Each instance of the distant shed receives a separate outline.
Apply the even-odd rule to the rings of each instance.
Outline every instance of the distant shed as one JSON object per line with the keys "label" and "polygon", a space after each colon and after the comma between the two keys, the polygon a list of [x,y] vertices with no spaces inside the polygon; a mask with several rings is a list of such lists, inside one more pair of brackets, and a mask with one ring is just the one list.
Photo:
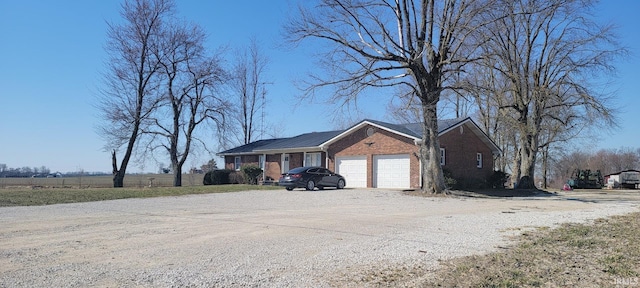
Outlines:
{"label": "distant shed", "polygon": [[630,169],[632,170],[627,170],[607,175],[603,178],[608,187],[613,188],[621,188],[638,189],[640,184],[640,171]]}

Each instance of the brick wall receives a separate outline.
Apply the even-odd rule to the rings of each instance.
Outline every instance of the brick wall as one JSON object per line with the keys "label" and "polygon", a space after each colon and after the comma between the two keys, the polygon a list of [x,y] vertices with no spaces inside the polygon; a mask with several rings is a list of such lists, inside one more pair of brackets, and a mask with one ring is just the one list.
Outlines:
{"label": "brick wall", "polygon": [[[252,164],[258,166],[259,166],[259,156],[257,155],[242,155],[241,158],[241,166]],[[224,167],[225,169],[234,170],[239,170],[235,166],[235,156],[225,156],[224,159],[225,159],[225,163]]]}
{"label": "brick wall", "polygon": [[[465,124],[450,131],[444,134],[439,137],[440,146],[445,149],[445,164],[443,168],[449,170],[452,174],[453,178],[462,181],[471,181],[472,184],[477,184],[477,181],[485,181],[493,172],[493,157],[491,149],[472,131],[471,124],[465,122]],[[482,153],[482,168],[478,168],[476,163],[477,153]]]}
{"label": "brick wall", "polygon": [[[350,134],[331,145],[328,151],[330,158],[328,168],[335,171],[335,158],[341,156],[348,156],[367,155],[367,187],[373,187],[373,155],[406,154],[410,154],[410,170],[411,168],[410,183],[411,187],[416,188],[420,188],[420,168],[419,159],[416,155],[420,146],[415,145],[413,140],[379,128],[368,125]],[[368,128],[374,128],[374,135],[368,136],[366,132]]]}
{"label": "brick wall", "polygon": [[224,165],[224,169],[235,170],[234,163],[234,156],[224,156],[225,161]]}
{"label": "brick wall", "polygon": [[275,154],[271,155],[266,155],[265,170],[265,175],[270,177],[274,179],[276,181],[278,180],[281,174],[281,154]]}

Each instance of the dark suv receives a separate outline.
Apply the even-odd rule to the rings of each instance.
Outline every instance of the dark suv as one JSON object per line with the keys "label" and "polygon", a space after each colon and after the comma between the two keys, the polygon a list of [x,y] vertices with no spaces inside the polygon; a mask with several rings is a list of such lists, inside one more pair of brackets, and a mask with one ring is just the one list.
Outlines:
{"label": "dark suv", "polygon": [[325,187],[335,187],[338,189],[342,189],[346,186],[346,181],[344,177],[325,168],[319,167],[297,167],[283,174],[279,180],[279,186],[283,186],[290,191],[297,187],[306,188],[306,190],[314,190],[316,187],[321,190]]}

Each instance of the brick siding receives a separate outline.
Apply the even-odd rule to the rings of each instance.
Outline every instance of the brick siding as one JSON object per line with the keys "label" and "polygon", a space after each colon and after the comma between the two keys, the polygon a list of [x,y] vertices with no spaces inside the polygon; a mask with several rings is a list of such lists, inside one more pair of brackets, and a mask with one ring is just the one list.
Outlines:
{"label": "brick siding", "polygon": [[[445,149],[445,164],[443,167],[451,172],[454,179],[473,182],[486,180],[493,172],[493,155],[491,149],[472,131],[469,122],[455,128],[442,135],[439,136],[440,147]],[[477,153],[482,153],[482,168],[478,168],[476,163]]]}

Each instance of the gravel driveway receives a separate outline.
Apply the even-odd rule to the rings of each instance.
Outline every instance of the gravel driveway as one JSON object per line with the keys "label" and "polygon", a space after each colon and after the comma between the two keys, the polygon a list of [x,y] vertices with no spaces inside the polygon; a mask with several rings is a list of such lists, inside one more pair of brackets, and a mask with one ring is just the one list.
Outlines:
{"label": "gravel driveway", "polygon": [[528,229],[568,222],[582,222],[601,217],[637,211],[638,200],[599,198],[588,199],[573,195],[531,198],[510,198],[420,197],[404,195],[400,192],[371,189],[357,189],[310,191],[279,190],[109,201],[32,207],[0,207],[0,287],[104,287],[166,287],[170,286],[221,287],[238,286],[263,287],[323,287],[347,284],[363,270],[419,265],[425,269],[433,269],[441,259],[488,252],[509,244],[510,237]]}

